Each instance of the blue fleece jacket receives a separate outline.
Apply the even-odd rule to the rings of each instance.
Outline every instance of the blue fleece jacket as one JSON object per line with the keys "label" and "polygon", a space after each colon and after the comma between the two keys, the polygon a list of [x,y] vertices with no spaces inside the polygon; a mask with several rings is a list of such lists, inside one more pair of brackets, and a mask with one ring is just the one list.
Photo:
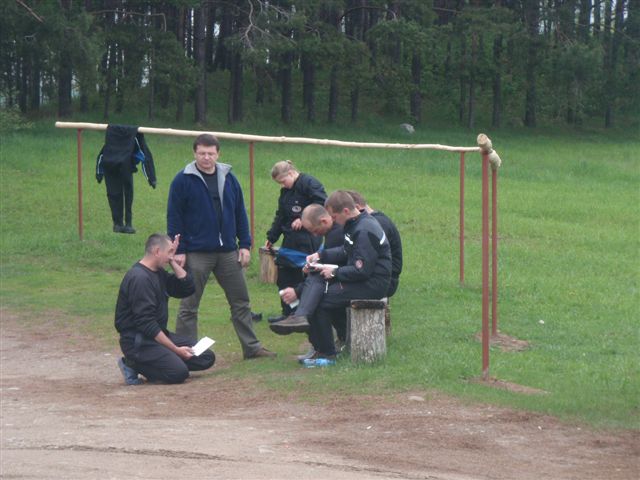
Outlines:
{"label": "blue fleece jacket", "polygon": [[218,220],[206,182],[198,170],[194,161],[177,174],[170,187],[167,211],[167,232],[172,238],[177,234],[181,234],[180,244],[177,253],[198,252],[232,251],[242,248],[250,249],[251,244],[250,230],[241,187],[237,179],[231,172],[231,166],[223,163],[216,164],[219,195],[222,207],[222,221]]}

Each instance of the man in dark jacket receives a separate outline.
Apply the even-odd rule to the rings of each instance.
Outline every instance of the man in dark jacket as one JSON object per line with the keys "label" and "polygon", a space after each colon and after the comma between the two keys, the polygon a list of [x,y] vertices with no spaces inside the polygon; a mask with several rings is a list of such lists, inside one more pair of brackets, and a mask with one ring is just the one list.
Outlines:
{"label": "man in dark jacket", "polygon": [[317,309],[309,318],[310,328],[310,338],[316,351],[314,358],[304,360],[306,366],[313,366],[317,360],[333,361],[336,353],[332,327],[335,326],[339,337],[344,339],[346,327],[346,316],[345,309],[352,299],[383,298],[388,290],[391,273],[391,257],[389,243],[379,223],[367,213],[358,210],[352,197],[345,191],[335,191],[328,197],[325,206],[333,221],[343,226],[344,236],[343,246],[323,250],[308,257],[308,262],[319,262],[324,265],[317,268],[320,274],[328,282],[323,296]]}
{"label": "man in dark jacket", "polygon": [[[120,344],[124,357],[119,360],[118,364],[128,385],[134,385],[142,383],[138,376],[139,372],[151,381],[162,381],[168,383],[182,383],[189,375],[189,371],[202,370],[212,367],[216,357],[210,349],[195,357],[191,348],[195,343],[191,339],[179,336],[167,330],[168,316],[168,300],[169,296],[181,298],[191,295],[195,290],[191,276],[176,262],[174,254],[179,244],[179,234],[172,243],[168,235],[154,234],[147,239],[144,257],[127,272],[120,285],[115,314],[115,327],[120,335]],[[170,274],[164,268],[168,263],[175,273]]]}
{"label": "man in dark jacket", "polygon": [[275,357],[274,353],[264,349],[254,333],[248,291],[243,270],[249,263],[251,243],[250,231],[241,188],[239,182],[231,172],[231,166],[217,161],[219,154],[219,142],[212,134],[202,134],[195,139],[193,146],[195,160],[178,173],[171,184],[168,201],[167,218],[169,235],[181,234],[181,242],[175,255],[176,261],[194,276],[195,292],[181,302],[176,322],[176,333],[196,339],[199,304],[207,282],[212,272],[224,292],[230,307],[232,323],[241,344],[244,358]]}
{"label": "man in dark jacket", "polygon": [[399,285],[399,277],[402,271],[403,263],[402,244],[400,234],[396,226],[391,219],[382,212],[374,209],[370,207],[365,199],[359,192],[349,190],[348,192],[354,200],[357,208],[361,211],[365,211],[378,221],[386,235],[390,245],[392,261],[392,268],[390,285],[386,297],[390,297],[394,295]]}

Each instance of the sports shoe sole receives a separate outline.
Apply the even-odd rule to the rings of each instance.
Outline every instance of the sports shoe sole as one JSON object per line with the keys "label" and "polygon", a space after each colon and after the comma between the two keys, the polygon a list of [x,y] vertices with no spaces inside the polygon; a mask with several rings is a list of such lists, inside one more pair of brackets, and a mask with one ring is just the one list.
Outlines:
{"label": "sports shoe sole", "polygon": [[292,333],[305,333],[309,331],[309,325],[302,325],[296,326],[282,325],[272,324],[268,327],[275,333],[281,335],[288,335]]}

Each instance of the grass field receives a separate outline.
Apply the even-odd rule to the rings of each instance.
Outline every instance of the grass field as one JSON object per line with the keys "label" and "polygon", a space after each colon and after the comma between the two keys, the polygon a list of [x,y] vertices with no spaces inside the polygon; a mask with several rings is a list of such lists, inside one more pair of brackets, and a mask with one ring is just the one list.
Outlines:
{"label": "grass field", "polygon": [[[463,288],[458,285],[458,157],[454,154],[256,144],[256,244],[262,245],[276,206],[278,187],[268,175],[273,162],[288,158],[323,182],[328,192],[340,188],[357,189],[395,221],[403,237],[405,262],[400,288],[392,303],[393,332],[388,341],[388,358],[381,364],[358,368],[345,361],[326,371],[302,370],[290,357],[299,351],[302,336],[274,336],[263,321],[255,327],[266,346],[280,354],[275,362],[235,362],[223,375],[250,376],[269,388],[286,389],[306,398],[324,390],[377,393],[402,390],[421,391],[436,389],[465,398],[528,409],[603,427],[640,428],[640,333],[639,328],[640,138],[624,132],[488,132],[505,163],[500,171],[500,330],[531,344],[524,352],[491,351],[491,375],[499,379],[543,390],[548,394],[531,396],[498,390],[468,381],[481,373],[481,349],[474,337],[481,327],[480,240],[480,156],[468,155],[466,184],[467,282]],[[113,235],[104,186],[96,183],[92,168],[104,137],[102,132],[84,132],[84,191],[85,241],[78,241],[75,130],[55,130],[52,120],[25,131],[3,134],[0,165],[1,271],[0,301],[3,307],[28,313],[33,324],[53,329],[63,325],[81,329],[111,345],[118,344],[112,323],[117,288],[124,273],[140,256],[147,234],[165,229],[166,201],[170,180],[191,157],[189,138],[148,136],[158,175],[158,189],[152,190],[139,172],[135,178],[134,222],[138,235]],[[353,140],[474,145],[476,132],[433,128],[408,137],[392,126],[380,125],[367,131],[291,128],[287,134]],[[217,354],[229,359],[241,358],[222,291],[213,284],[206,292],[201,309],[201,332],[217,339]],[[256,253],[248,274],[254,311],[275,315],[279,305],[275,286],[259,284]],[[248,148],[244,143],[225,141],[221,161],[232,163],[248,197]],[[247,133],[285,134],[264,128]]]}

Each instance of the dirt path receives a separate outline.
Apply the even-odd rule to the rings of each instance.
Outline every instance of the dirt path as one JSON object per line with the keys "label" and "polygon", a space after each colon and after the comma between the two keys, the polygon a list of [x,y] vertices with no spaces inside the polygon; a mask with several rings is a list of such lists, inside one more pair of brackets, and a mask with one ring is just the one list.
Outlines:
{"label": "dirt path", "polygon": [[62,333],[50,338],[21,328],[17,316],[2,310],[0,351],[1,437],[0,478],[41,479],[163,479],[188,478],[247,479],[434,479],[451,480],[474,479],[638,479],[640,472],[640,432],[601,433],[561,423],[550,417],[483,405],[468,406],[439,394],[431,396],[403,394],[392,397],[338,397],[328,392],[324,405],[312,405],[267,392],[248,382],[222,378],[213,371],[194,376],[181,386],[144,385],[139,387],[125,387],[115,364],[119,352],[100,350]]}

